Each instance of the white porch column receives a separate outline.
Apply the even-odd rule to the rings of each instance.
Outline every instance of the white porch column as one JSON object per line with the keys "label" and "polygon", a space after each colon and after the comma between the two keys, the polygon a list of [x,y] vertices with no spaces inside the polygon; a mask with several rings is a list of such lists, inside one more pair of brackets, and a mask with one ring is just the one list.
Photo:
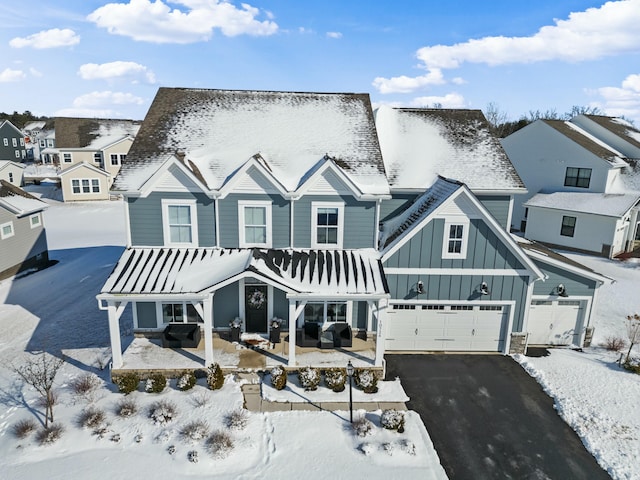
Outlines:
{"label": "white porch column", "polygon": [[107,303],[107,307],[110,339],[112,354],[112,368],[121,368],[123,365],[121,339],[119,321],[121,315],[128,302],[117,302],[113,300],[109,300]]}
{"label": "white porch column", "polygon": [[213,311],[212,306],[214,293],[212,293],[202,301],[203,308],[204,332],[205,356],[205,368],[214,363],[213,350],[212,326],[213,324]]}
{"label": "white porch column", "polygon": [[376,313],[377,321],[376,342],[375,367],[382,367],[384,358],[386,335],[386,313],[388,306],[388,299],[384,298],[379,300],[378,299]]}
{"label": "white porch column", "polygon": [[296,309],[296,305],[295,300],[289,299],[289,313],[288,317],[289,331],[289,343],[288,362],[288,366],[296,366],[296,326],[297,322]]}

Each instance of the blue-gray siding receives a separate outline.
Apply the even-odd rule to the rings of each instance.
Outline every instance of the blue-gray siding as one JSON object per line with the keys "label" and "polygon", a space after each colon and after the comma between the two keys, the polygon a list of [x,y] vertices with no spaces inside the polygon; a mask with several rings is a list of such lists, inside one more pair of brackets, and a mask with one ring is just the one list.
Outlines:
{"label": "blue-gray siding", "polygon": [[204,194],[200,193],[154,192],[147,197],[143,198],[130,197],[127,199],[129,212],[129,217],[132,246],[160,246],[164,245],[162,210],[162,199],[195,199],[197,203],[198,231],[199,247],[215,247],[215,216],[214,201]]}
{"label": "blue-gray siding", "polygon": [[490,195],[477,195],[477,198],[505,230],[510,231],[510,224],[508,226],[510,206],[510,196]]}
{"label": "blue-gray siding", "polygon": [[230,322],[234,320],[239,314],[239,285],[237,281],[216,291],[213,300],[213,328],[225,328],[229,327]]}
{"label": "blue-gray siding", "polygon": [[39,213],[41,220],[41,225],[31,229],[30,216],[18,218],[0,206],[0,224],[11,222],[13,223],[14,235],[4,239],[0,239],[0,272],[4,271],[21,264],[27,260],[47,252],[47,244],[45,231],[43,227],[42,213]]}
{"label": "blue-gray siding", "polygon": [[418,195],[407,193],[406,194],[394,193],[391,199],[385,200],[381,203],[380,216],[380,221],[384,222],[398,215],[408,208],[415,200]]}
{"label": "blue-gray siding", "polygon": [[306,196],[294,202],[294,248],[311,248],[312,202],[340,202],[345,203],[343,243],[343,248],[347,249],[362,248],[372,248],[374,244],[375,228],[375,202],[360,202],[350,196]]}
{"label": "blue-gray siding", "polygon": [[570,296],[593,296],[598,282],[583,277],[551,265],[541,262],[535,262],[536,264],[548,278],[544,281],[539,281],[534,284],[533,295],[554,295],[557,293],[556,288],[559,284],[563,284],[567,292]]}
{"label": "blue-gray siding", "polygon": [[281,326],[281,329],[288,328],[289,302],[284,291],[280,290],[276,288],[273,288],[273,316],[279,318],[285,321]]}

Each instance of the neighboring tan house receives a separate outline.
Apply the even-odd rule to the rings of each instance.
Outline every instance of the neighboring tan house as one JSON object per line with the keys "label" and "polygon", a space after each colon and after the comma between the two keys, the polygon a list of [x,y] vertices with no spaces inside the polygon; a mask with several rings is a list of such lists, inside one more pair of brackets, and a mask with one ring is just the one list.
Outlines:
{"label": "neighboring tan house", "polygon": [[63,170],[59,173],[60,183],[64,202],[75,201],[98,200],[108,200],[110,197],[109,189],[112,183],[112,179],[107,171],[85,162],[83,162]]}
{"label": "neighboring tan house", "polygon": [[[125,197],[128,231],[127,248],[97,297],[100,308],[108,312],[114,370],[124,367],[118,320],[127,306],[132,306],[134,332],[154,336],[171,327],[188,325],[204,332],[205,365],[213,362],[212,332],[229,332],[231,322],[239,316],[243,333],[269,335],[276,317],[297,347],[347,348],[353,335],[376,338],[375,366],[382,366],[385,350],[499,352],[523,351],[530,326],[529,311],[537,283],[544,283],[547,290],[557,289],[534,260],[508,232],[513,195],[525,189],[497,140],[489,135],[486,121],[479,111],[378,111],[375,118],[368,95],[160,88],[111,190]],[[591,308],[578,321],[573,316],[577,337],[562,341],[582,340],[590,324]],[[584,297],[591,307],[599,282],[594,282]],[[288,348],[287,363],[296,366],[296,348]],[[414,142],[403,137],[414,118]],[[438,174],[459,175],[471,186]]]}
{"label": "neighboring tan house", "polygon": [[20,187],[23,185],[23,178],[25,166],[24,164],[11,161],[4,160],[0,160],[0,179],[4,180],[10,183],[15,186]]}
{"label": "neighboring tan house", "polygon": [[0,120],[0,160],[9,160],[17,162],[23,161],[26,157],[25,139],[23,133],[8,120]]}
{"label": "neighboring tan house", "polygon": [[48,205],[19,188],[4,180],[0,180],[0,279],[4,279],[29,269],[40,268],[48,263],[48,253],[46,237],[42,212]]}
{"label": "neighboring tan house", "polygon": [[[525,237],[551,245],[599,254],[610,258],[633,249],[638,233],[640,194],[636,161],[631,155],[640,155],[640,149],[632,143],[640,135],[639,131],[617,119],[581,115],[569,121],[553,120],[538,120],[502,140],[502,144],[530,193],[516,199],[512,227],[524,233]],[[604,128],[602,124],[617,127],[617,132],[627,132],[624,138]],[[619,147],[625,147],[625,152],[620,151]]]}

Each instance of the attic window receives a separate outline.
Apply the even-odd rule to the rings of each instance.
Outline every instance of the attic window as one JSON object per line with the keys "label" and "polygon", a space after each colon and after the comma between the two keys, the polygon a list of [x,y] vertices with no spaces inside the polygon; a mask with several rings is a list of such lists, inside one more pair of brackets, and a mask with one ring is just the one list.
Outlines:
{"label": "attic window", "polygon": [[444,232],[442,255],[442,259],[462,259],[466,257],[469,224],[466,220],[445,221]]}
{"label": "attic window", "polygon": [[592,169],[586,168],[567,167],[565,179],[564,186],[567,186],[583,188],[589,188]]}

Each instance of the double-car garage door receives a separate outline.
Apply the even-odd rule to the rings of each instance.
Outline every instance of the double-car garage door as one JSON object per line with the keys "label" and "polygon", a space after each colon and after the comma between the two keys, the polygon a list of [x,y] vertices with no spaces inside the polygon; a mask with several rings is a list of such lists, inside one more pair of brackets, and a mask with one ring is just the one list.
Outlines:
{"label": "double-car garage door", "polygon": [[432,305],[410,304],[391,304],[389,310],[387,336],[385,346],[388,351],[493,351],[500,352],[504,351],[508,320],[508,305]]}

